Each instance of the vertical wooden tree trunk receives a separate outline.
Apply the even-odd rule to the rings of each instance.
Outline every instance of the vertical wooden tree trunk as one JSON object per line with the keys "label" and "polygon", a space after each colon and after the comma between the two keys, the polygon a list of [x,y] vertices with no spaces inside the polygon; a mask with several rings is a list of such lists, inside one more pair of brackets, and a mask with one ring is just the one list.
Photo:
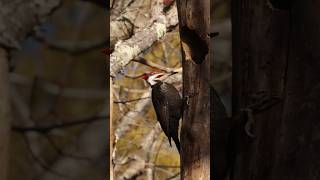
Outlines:
{"label": "vertical wooden tree trunk", "polygon": [[209,84],[210,74],[210,59],[209,54],[210,40],[208,34],[209,34],[210,20],[210,0],[177,0],[179,19],[180,34],[182,46],[183,70],[183,91],[184,97],[189,96],[189,104],[184,111],[181,132],[181,164],[182,168],[181,175],[181,179],[185,179],[210,180],[210,88]]}
{"label": "vertical wooden tree trunk", "polygon": [[288,5],[288,1],[264,0],[232,0],[233,38],[233,112],[237,113],[241,109],[258,102],[263,106],[275,97],[281,98],[282,102],[253,115],[254,123],[252,128],[256,138],[251,138],[244,133],[243,127],[239,127],[240,132],[237,144],[237,154],[233,171],[233,179],[240,180],[267,180],[290,179],[300,179],[311,180],[320,179],[320,120],[320,72],[320,21],[318,7],[320,7],[320,2],[311,0],[295,1]]}
{"label": "vertical wooden tree trunk", "polygon": [[10,111],[11,107],[10,109],[9,89],[10,85],[9,84],[8,63],[7,54],[5,50],[1,48],[0,49],[0,178],[1,180],[5,180],[7,179],[8,163],[9,158],[8,157],[9,155],[8,150],[9,146],[10,128],[10,118],[11,120]]}
{"label": "vertical wooden tree trunk", "polygon": [[113,93],[112,80],[110,77],[109,88],[110,92],[109,97],[109,103],[110,101],[109,108],[109,122],[107,124],[108,136],[107,140],[108,140],[110,148],[109,148],[107,153],[108,153],[109,156],[107,157],[109,158],[108,161],[110,167],[109,170],[109,176],[111,180],[113,180],[113,174],[114,176],[113,169],[112,157],[113,149],[113,144],[114,138],[112,126],[113,110]]}

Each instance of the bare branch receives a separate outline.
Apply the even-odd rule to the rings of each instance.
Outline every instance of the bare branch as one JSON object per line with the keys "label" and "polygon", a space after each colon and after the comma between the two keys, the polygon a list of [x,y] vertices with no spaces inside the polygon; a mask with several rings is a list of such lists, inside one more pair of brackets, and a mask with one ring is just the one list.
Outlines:
{"label": "bare branch", "polygon": [[170,68],[163,66],[160,65],[152,62],[153,61],[149,61],[141,57],[138,57],[138,58],[131,60],[134,62],[140,63],[147,66],[151,67],[151,68],[167,72],[172,72],[176,70],[176,68]]}
{"label": "bare branch", "polygon": [[119,72],[119,74],[120,74],[127,78],[133,79],[137,79],[142,77],[143,75],[144,74],[134,75],[127,74],[123,72]]}
{"label": "bare branch", "polygon": [[28,150],[29,151],[31,156],[38,165],[42,168],[50,173],[51,173],[61,178],[62,176],[62,178],[71,179],[66,176],[66,175],[56,172],[50,168],[51,167],[47,165],[41,158],[36,155],[32,149],[32,146],[31,148],[30,143],[27,137],[23,136],[22,135],[23,139],[23,140],[24,140]]}
{"label": "bare branch", "polygon": [[13,1],[0,1],[0,25],[1,23],[0,30],[0,45],[5,47],[12,48],[20,48],[20,43],[22,39],[27,36],[27,34],[33,31],[34,26],[38,25],[45,20],[48,15],[52,13],[54,9],[60,5],[60,0],[49,0],[51,1],[43,0],[31,0],[27,1],[23,0],[17,0]]}
{"label": "bare branch", "polygon": [[[140,30],[133,36],[129,39],[125,41],[120,41],[116,43],[115,48],[113,52],[110,57],[110,74],[115,77],[116,74],[133,59],[137,56],[142,52],[149,48],[155,42],[164,36],[167,31],[170,31],[170,27],[177,26],[178,22],[176,8],[172,8],[166,15],[162,14],[160,10],[154,10],[153,17],[149,23],[150,25]],[[159,8],[159,5],[154,7],[155,9]]]}
{"label": "bare branch", "polygon": [[121,91],[122,90],[129,93],[145,93],[150,91],[147,89],[134,89],[128,88],[114,84],[113,87],[115,89],[120,89],[121,87]]}
{"label": "bare branch", "polygon": [[78,125],[91,123],[97,121],[105,120],[108,117],[106,116],[94,116],[86,118],[79,120],[75,120],[70,122],[55,124],[48,125],[46,126],[36,126],[28,127],[12,126],[11,130],[18,132],[24,133],[29,132],[48,133],[53,130],[58,129],[60,129],[72,127]]}
{"label": "bare branch", "polygon": [[160,133],[161,131],[159,124],[157,124],[157,126],[149,132],[141,142],[142,142],[141,147],[142,145],[141,151],[145,153],[142,154],[141,157],[136,157],[137,161],[133,161],[126,170],[126,171],[122,173],[119,177],[119,179],[130,179],[135,176],[144,172],[147,164],[148,158],[148,154],[144,152],[148,152],[149,152],[149,150],[154,144],[156,139]]}
{"label": "bare branch", "polygon": [[57,144],[51,136],[50,134],[42,134],[47,140],[48,142],[59,155],[68,157],[73,158],[78,160],[91,161],[93,161],[88,157],[84,157],[71,154],[64,152]]}
{"label": "bare branch", "polygon": [[[90,99],[95,98],[106,98],[106,96],[105,89],[100,89],[80,88],[66,87],[62,87],[58,84],[52,83],[47,81],[43,79],[38,78],[37,83],[37,87],[38,87],[50,94],[54,95],[58,95],[63,97],[76,98]],[[33,79],[16,73],[10,73],[10,81],[17,84],[28,86],[32,86],[33,84]]]}
{"label": "bare branch", "polygon": [[[138,119],[134,117],[137,117],[150,102],[150,101],[149,97],[148,99],[140,100],[135,106],[132,110],[134,110],[135,111],[130,111],[122,118],[120,122],[115,129],[115,144],[119,138],[120,139],[130,128],[129,124],[132,123],[133,123]],[[141,96],[142,97],[146,97],[150,96],[150,92],[148,91]]]}
{"label": "bare branch", "polygon": [[[101,158],[105,155],[105,151],[107,147],[107,142],[102,140],[106,138],[106,122],[102,121],[96,121],[96,122],[88,124],[84,130],[78,135],[77,140],[74,145],[73,143],[68,147],[64,148],[65,151],[70,152],[75,152],[76,150],[78,156],[86,157],[94,162],[100,162]],[[57,158],[51,165],[50,168],[56,172],[63,174],[65,174],[72,179],[83,179],[83,174],[78,172],[83,172],[93,167],[93,164],[90,162],[82,160],[84,159],[79,159],[67,157],[62,156]],[[45,171],[36,179],[41,180],[51,180],[62,179],[51,173]],[[82,148],[73,149],[75,146]]]}
{"label": "bare branch", "polygon": [[72,54],[76,54],[88,52],[95,49],[106,46],[109,44],[109,40],[103,39],[98,39],[94,41],[86,42],[78,42],[76,45],[75,42],[65,41],[58,41],[54,39],[51,40],[46,38],[39,32],[37,33],[36,33],[34,37],[40,42],[44,43],[50,48],[54,50],[59,51],[66,52]]}
{"label": "bare branch", "polygon": [[167,178],[166,180],[170,180],[175,178],[179,176],[180,174],[180,172],[177,173],[172,176]]}
{"label": "bare branch", "polygon": [[116,101],[112,102],[114,103],[118,103],[123,104],[127,103],[134,102],[145,99],[149,99],[151,97],[142,97],[140,98],[128,100]]}

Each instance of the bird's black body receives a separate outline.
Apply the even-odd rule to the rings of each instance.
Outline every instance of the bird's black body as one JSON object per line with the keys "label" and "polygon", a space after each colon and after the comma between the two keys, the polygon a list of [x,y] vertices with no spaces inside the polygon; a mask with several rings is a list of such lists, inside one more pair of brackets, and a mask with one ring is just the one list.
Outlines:
{"label": "bird's black body", "polygon": [[159,81],[159,82],[152,86],[152,100],[155,111],[159,122],[163,131],[168,138],[171,147],[171,138],[173,139],[176,145],[179,152],[180,152],[180,143],[178,138],[179,120],[181,118],[182,114],[182,99],[177,89],[172,85],[168,83]]}

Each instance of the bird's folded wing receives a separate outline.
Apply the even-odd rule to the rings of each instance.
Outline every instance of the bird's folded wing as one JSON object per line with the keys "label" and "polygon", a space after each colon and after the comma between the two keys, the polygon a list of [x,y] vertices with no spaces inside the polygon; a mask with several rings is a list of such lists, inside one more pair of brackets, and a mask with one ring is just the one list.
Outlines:
{"label": "bird's folded wing", "polygon": [[[158,94],[157,98],[152,98],[153,103],[154,107],[157,117],[157,118],[160,123],[161,127],[165,134],[169,137],[169,120],[170,116],[169,111],[169,103],[167,99],[159,94]],[[157,93],[156,91],[155,93]],[[153,95],[155,95],[154,93]]]}

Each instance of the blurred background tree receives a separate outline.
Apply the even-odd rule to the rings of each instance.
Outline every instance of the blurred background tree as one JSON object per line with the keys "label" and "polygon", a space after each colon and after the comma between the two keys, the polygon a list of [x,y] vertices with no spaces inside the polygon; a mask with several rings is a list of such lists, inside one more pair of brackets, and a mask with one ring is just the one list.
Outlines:
{"label": "blurred background tree", "polygon": [[[108,106],[106,89],[107,85],[106,80],[105,58],[101,51],[104,46],[108,43],[106,29],[106,8],[90,1],[72,0],[66,0],[59,3],[46,21],[29,32],[27,37],[19,44],[19,49],[10,51],[10,61],[11,71],[9,75],[10,83],[10,95],[13,118],[11,123],[12,129],[9,152],[9,175],[8,179],[17,180],[39,179],[43,180],[50,179],[105,179],[106,169],[106,153],[108,144],[105,140],[107,128],[106,123]],[[22,8],[25,4],[27,8],[33,5],[31,1],[24,4],[14,4],[16,9]],[[44,11],[40,7],[37,11]]]}

